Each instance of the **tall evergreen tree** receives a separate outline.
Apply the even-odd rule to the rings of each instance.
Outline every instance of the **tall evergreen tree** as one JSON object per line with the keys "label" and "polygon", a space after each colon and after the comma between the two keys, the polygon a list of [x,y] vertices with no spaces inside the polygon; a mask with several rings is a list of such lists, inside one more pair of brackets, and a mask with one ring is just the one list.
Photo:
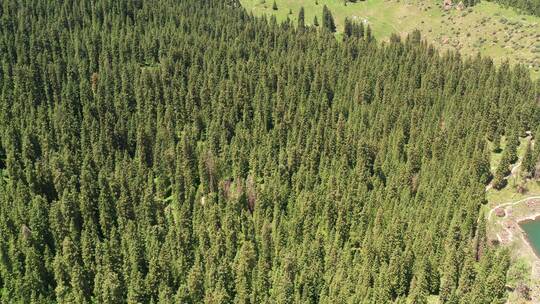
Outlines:
{"label": "tall evergreen tree", "polygon": [[331,12],[327,6],[325,5],[323,6],[322,21],[322,27],[333,33],[336,31],[336,26]]}
{"label": "tall evergreen tree", "polygon": [[304,7],[301,7],[298,14],[298,28],[299,30],[303,30],[305,27],[305,14]]}

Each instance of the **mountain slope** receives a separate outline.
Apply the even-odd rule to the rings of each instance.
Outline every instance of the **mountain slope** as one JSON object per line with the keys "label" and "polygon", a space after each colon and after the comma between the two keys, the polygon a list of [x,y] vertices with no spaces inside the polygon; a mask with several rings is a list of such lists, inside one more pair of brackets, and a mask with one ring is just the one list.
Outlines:
{"label": "mountain slope", "polygon": [[442,1],[420,0],[397,1],[379,0],[370,0],[344,4],[342,0],[276,0],[278,10],[272,10],[272,0],[241,0],[242,5],[255,15],[275,15],[279,21],[284,21],[287,17],[295,23],[300,7],[305,7],[306,22],[312,25],[315,14],[321,21],[322,7],[326,4],[331,10],[338,26],[338,30],[342,29],[345,18],[364,22],[370,25],[376,38],[386,41],[392,33],[406,35],[415,29],[419,29],[428,42],[442,50],[458,50],[465,55],[476,55],[479,51],[482,55],[491,57],[498,63],[507,60],[511,63],[517,63],[525,65],[536,79],[540,74],[540,17],[521,14],[515,10],[495,3],[484,1],[470,8],[460,11],[454,7],[448,11],[442,10]]}

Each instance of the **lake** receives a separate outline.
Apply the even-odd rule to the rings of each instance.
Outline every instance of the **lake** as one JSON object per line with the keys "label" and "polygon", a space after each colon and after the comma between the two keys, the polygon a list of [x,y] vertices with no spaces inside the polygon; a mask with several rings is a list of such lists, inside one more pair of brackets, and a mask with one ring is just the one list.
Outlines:
{"label": "lake", "polygon": [[521,228],[526,232],[526,236],[529,242],[535,251],[538,256],[540,253],[540,219],[537,218],[536,220],[532,221],[527,221],[520,223]]}

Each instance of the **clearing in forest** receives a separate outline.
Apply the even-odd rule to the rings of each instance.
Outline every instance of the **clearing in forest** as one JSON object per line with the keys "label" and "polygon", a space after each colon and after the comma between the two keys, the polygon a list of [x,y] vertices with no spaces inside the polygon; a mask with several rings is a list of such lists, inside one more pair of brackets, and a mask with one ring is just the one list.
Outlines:
{"label": "clearing in forest", "polygon": [[[486,212],[488,223],[488,237],[492,243],[500,244],[511,249],[512,255],[512,262],[509,272],[509,286],[513,288],[523,284],[531,288],[530,295],[535,300],[540,299],[540,260],[531,247],[524,232],[519,223],[525,219],[533,219],[540,216],[540,181],[524,178],[521,165],[526,145],[532,138],[528,136],[520,138],[520,144],[517,149],[518,161],[512,165],[513,171],[507,178],[508,184],[500,190],[489,188],[486,194],[488,202]],[[500,162],[501,155],[506,147],[507,140],[504,136],[501,141],[502,151],[491,155],[491,168],[493,173]],[[516,303],[522,300],[522,296],[517,292],[510,292],[509,297],[509,303]],[[519,187],[526,191],[518,191]],[[488,147],[492,148],[491,142]]]}

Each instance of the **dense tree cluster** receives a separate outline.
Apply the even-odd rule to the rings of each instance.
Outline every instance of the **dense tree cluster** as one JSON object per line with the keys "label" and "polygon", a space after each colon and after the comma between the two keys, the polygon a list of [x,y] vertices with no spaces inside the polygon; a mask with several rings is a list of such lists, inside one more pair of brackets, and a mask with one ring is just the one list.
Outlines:
{"label": "dense tree cluster", "polygon": [[[500,163],[498,165],[494,175],[493,184],[494,188],[501,189],[506,186],[507,182],[508,181],[504,178],[511,173],[511,165],[515,163],[518,159],[517,153],[517,149],[519,145],[519,140],[518,135],[515,133],[508,137],[507,144],[502,154]],[[500,138],[499,134],[496,138]],[[495,150],[500,150],[500,148],[498,149]]]}
{"label": "dense tree cluster", "polygon": [[540,16],[540,0],[489,0],[506,6],[516,8],[525,13],[533,15]]}
{"label": "dense tree cluster", "polygon": [[481,2],[479,1],[481,0],[463,0],[463,4],[467,7],[471,7]]}
{"label": "dense tree cluster", "polygon": [[534,177],[539,179],[540,176],[536,176],[536,172],[540,169],[540,127],[539,125],[534,134],[534,143],[535,141],[534,147],[529,141],[527,145],[523,156],[522,165],[523,166],[522,171],[524,177],[529,178]]}
{"label": "dense tree cluster", "polygon": [[[483,0],[485,1],[489,1],[497,3],[502,5],[506,7],[511,7],[517,9],[523,13],[533,15],[540,16],[540,0]],[[462,2],[465,7],[471,7],[481,2],[481,0],[464,0],[460,2]]]}
{"label": "dense tree cluster", "polygon": [[402,42],[397,36],[383,44],[375,43],[368,29],[350,22],[339,41],[328,30],[248,16],[237,1],[209,0],[95,1],[7,0],[2,2],[0,21],[0,236],[0,302],[11,303],[318,303],[426,303],[428,295],[439,295],[444,303],[504,303],[508,253],[488,246],[484,217],[479,211],[484,199],[484,187],[490,177],[487,138],[492,134],[522,134],[540,122],[537,100],[540,84],[532,82],[525,68],[503,65],[497,69],[488,58],[463,59],[456,53],[439,54],[415,33]]}

